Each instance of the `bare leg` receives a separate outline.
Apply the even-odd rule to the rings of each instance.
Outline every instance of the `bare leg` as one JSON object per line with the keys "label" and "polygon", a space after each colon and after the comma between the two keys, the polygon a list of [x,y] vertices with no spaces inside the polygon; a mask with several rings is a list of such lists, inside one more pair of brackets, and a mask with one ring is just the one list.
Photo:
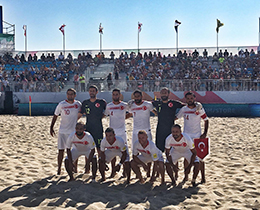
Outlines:
{"label": "bare leg", "polygon": [[[188,167],[189,163],[185,158],[184,161],[184,173],[185,173],[185,169]],[[183,182],[189,181],[188,180],[188,174],[185,174],[185,178],[184,176]]]}
{"label": "bare leg", "polygon": [[65,167],[68,174],[70,178],[69,181],[73,181],[74,180],[73,173],[72,174],[73,167],[71,163],[70,163],[68,159],[65,159]]}
{"label": "bare leg", "polygon": [[164,163],[160,161],[157,163],[159,172],[161,175],[161,184],[164,184],[165,182],[165,170]]}
{"label": "bare leg", "polygon": [[205,175],[205,162],[204,161],[200,161],[200,165],[201,179],[201,183],[205,183],[206,182]]}
{"label": "bare leg", "polygon": [[111,168],[112,166],[110,178],[112,178],[116,175],[115,166],[116,161],[116,157],[114,157],[111,162]]}
{"label": "bare leg", "polygon": [[136,175],[137,178],[139,179],[140,183],[144,183],[144,180],[141,174],[140,169],[137,164],[133,159],[131,162],[131,167]]}
{"label": "bare leg", "polygon": [[147,177],[150,177],[151,165],[151,163],[147,163],[148,169],[147,173]]}
{"label": "bare leg", "polygon": [[127,184],[131,183],[130,182],[131,172],[131,167],[130,162],[125,162],[124,165],[126,175],[127,179]]}
{"label": "bare leg", "polygon": [[61,171],[62,159],[63,161],[64,154],[64,150],[59,150],[58,155],[58,168],[57,175],[60,175]]}
{"label": "bare leg", "polygon": [[105,175],[105,162],[101,161],[101,158],[99,161],[99,170],[101,174],[102,180],[101,178],[101,182],[105,181],[106,180]]}
{"label": "bare leg", "polygon": [[77,173],[78,164],[78,160],[79,159],[75,160],[74,164],[75,168],[74,167],[74,172]]}
{"label": "bare leg", "polygon": [[175,178],[173,174],[173,170],[171,164],[169,163],[164,164],[166,165],[166,171],[170,178],[171,178],[173,186],[174,185],[176,184]]}
{"label": "bare leg", "polygon": [[192,184],[194,187],[196,183],[196,179],[199,172],[200,164],[201,163],[196,162],[194,163],[193,176],[192,180]]}
{"label": "bare leg", "polygon": [[85,174],[89,174],[90,170],[90,164],[87,164],[87,157],[85,157]]}
{"label": "bare leg", "polygon": [[95,180],[96,176],[97,168],[97,159],[98,158],[94,157],[92,159],[92,180]]}

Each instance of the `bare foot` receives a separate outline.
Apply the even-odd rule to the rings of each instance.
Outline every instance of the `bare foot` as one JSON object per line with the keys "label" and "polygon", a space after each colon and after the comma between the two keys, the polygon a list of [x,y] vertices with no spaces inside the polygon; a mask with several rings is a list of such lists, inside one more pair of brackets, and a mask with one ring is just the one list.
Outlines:
{"label": "bare foot", "polygon": [[61,173],[61,169],[59,168],[57,172],[57,175],[60,175]]}
{"label": "bare foot", "polygon": [[86,167],[85,170],[85,172],[83,173],[88,174],[90,173],[90,169],[89,171]]}
{"label": "bare foot", "polygon": [[201,180],[201,184],[207,183],[206,182],[205,178],[202,178]]}
{"label": "bare foot", "polygon": [[75,181],[75,179],[74,178],[70,178],[68,181],[68,182]]}
{"label": "bare foot", "polygon": [[152,182],[156,181],[156,178],[157,177],[153,176],[151,177],[149,182],[154,183]]}
{"label": "bare foot", "polygon": [[143,178],[139,179],[140,184],[144,184],[145,182]]}
{"label": "bare foot", "polygon": [[103,178],[99,181],[102,182],[103,182],[107,179],[105,178]]}

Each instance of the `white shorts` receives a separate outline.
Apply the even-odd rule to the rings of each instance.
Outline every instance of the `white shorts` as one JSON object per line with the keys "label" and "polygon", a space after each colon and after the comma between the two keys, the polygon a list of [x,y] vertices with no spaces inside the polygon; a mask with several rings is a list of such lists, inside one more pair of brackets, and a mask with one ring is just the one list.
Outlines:
{"label": "white shorts", "polygon": [[61,150],[67,149],[66,148],[66,144],[68,137],[70,134],[59,133],[58,136],[58,149]]}
{"label": "white shorts", "polygon": [[[132,137],[132,143],[131,148],[133,153],[133,144],[136,143],[134,142],[138,140],[138,134],[139,130],[133,130]],[[151,140],[152,142],[152,138],[151,129],[143,129],[141,130],[145,130],[148,136],[148,140]]]}
{"label": "white shorts", "polygon": [[[149,163],[153,162],[153,160],[151,156],[149,155],[143,155],[141,154],[137,156],[140,160],[141,161],[146,164]],[[159,159],[156,161],[164,162],[163,156],[161,155]]]}
{"label": "white shorts", "polygon": [[119,129],[115,129],[114,132],[115,130],[115,135],[121,137],[124,141],[126,145],[127,143],[127,134],[125,130]]}
{"label": "white shorts", "polygon": [[[172,148],[170,152],[170,155],[172,159],[173,164],[176,164],[179,159],[183,157],[188,161],[189,164],[193,153],[189,150],[185,151],[187,152],[180,153],[175,150]],[[196,155],[194,163],[195,162],[199,162],[199,160],[197,156]],[[165,161],[168,162],[168,161],[169,160]]]}
{"label": "white shorts", "polygon": [[[89,153],[90,155],[91,150],[87,151],[79,151],[75,148],[72,148],[71,151],[72,159],[73,163],[81,156],[86,156],[84,157],[89,158]],[[95,157],[95,156],[96,155],[92,156]],[[68,157],[65,158],[68,159]]]}
{"label": "white shorts", "polygon": [[[114,157],[119,156],[121,159],[122,155],[122,152],[118,150],[118,151],[109,150],[105,150],[105,160],[107,163],[111,162]],[[125,162],[129,162],[129,155],[127,152],[127,156]]]}

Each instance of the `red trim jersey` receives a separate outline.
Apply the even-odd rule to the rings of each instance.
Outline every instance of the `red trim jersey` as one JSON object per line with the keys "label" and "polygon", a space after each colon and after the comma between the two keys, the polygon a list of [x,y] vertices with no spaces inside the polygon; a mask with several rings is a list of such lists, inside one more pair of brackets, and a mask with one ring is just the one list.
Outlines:
{"label": "red trim jersey", "polygon": [[187,151],[195,148],[194,143],[190,136],[186,135],[188,134],[183,133],[181,138],[180,141],[176,141],[172,135],[171,133],[166,139],[165,144],[165,148],[168,149],[173,148],[174,150],[174,152],[182,153],[186,153]]}
{"label": "red trim jersey", "polygon": [[177,114],[176,117],[180,119],[182,116],[184,120],[184,128],[183,132],[191,136],[189,137],[195,138],[199,138],[201,134],[201,119],[205,121],[209,119],[208,118],[205,112],[204,108],[203,107],[200,111],[196,111],[196,107],[192,109],[187,106],[185,106],[181,108]]}
{"label": "red trim jersey", "polygon": [[129,108],[129,112],[133,114],[133,130],[149,130],[150,128],[150,113],[153,109],[153,107],[152,103],[147,101],[143,101],[141,105],[138,105],[135,103],[132,104],[130,110]]}
{"label": "red trim jersey", "polygon": [[114,144],[109,144],[109,143],[106,139],[106,137],[102,140],[100,145],[100,149],[103,153],[105,150],[109,150],[117,152],[119,151],[123,152],[127,150],[127,146],[125,145],[124,141],[121,137],[117,136],[116,135],[113,143]]}
{"label": "red trim jersey", "polygon": [[77,121],[78,113],[81,108],[81,102],[80,102],[76,100],[71,104],[66,101],[68,100],[63,100],[65,101],[61,101],[57,106],[55,110],[54,115],[59,116],[59,115],[61,116],[61,120],[60,125],[59,132],[65,134],[70,134],[75,131],[75,129]]}
{"label": "red trim jersey", "polygon": [[136,141],[133,146],[133,155],[137,156],[139,153],[145,157],[151,157],[153,161],[157,161],[158,160],[162,157],[162,153],[156,146],[152,141],[148,140],[148,142],[145,148],[143,148],[139,141]]}
{"label": "red trim jersey", "polygon": [[68,138],[66,143],[66,147],[69,149],[73,148],[77,150],[78,151],[82,152],[86,152],[91,150],[96,147],[95,143],[93,139],[93,138],[89,132],[84,131],[84,135],[83,138],[79,139],[76,134],[75,132],[71,133]]}
{"label": "red trim jersey", "polygon": [[106,107],[105,113],[110,119],[109,127],[111,127],[116,130],[121,130],[125,131],[125,121],[126,111],[128,111],[128,107],[126,102],[122,102],[122,100],[119,104],[115,104],[112,102],[108,103]]}

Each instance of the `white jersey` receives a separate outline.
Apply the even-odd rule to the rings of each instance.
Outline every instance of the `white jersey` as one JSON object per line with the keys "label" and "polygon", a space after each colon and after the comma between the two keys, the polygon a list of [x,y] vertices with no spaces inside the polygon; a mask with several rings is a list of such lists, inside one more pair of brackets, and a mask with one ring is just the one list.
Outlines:
{"label": "white jersey", "polygon": [[133,155],[137,156],[139,152],[140,153],[142,153],[140,154],[146,157],[151,157],[153,161],[157,161],[158,160],[162,157],[162,153],[156,146],[152,141],[148,140],[148,143],[146,147],[144,149],[142,146],[139,141],[136,141],[133,146]]}
{"label": "white jersey", "polygon": [[174,150],[174,152],[182,153],[186,153],[188,149],[189,152],[190,150],[195,148],[193,140],[192,141],[191,137],[184,133],[182,133],[182,139],[181,137],[180,141],[176,141],[172,135],[171,133],[166,139],[165,143],[165,147],[166,149],[170,149],[173,148]]}
{"label": "white jersey", "polygon": [[86,152],[91,150],[96,147],[95,143],[93,138],[89,132],[84,131],[84,135],[83,138],[79,139],[76,134],[75,132],[71,133],[68,138],[67,141],[66,147],[69,149],[73,148],[74,149],[81,152]]}
{"label": "white jersey", "polygon": [[106,139],[106,137],[102,139],[100,146],[100,150],[103,152],[105,152],[105,150],[110,150],[115,152],[116,154],[119,151],[123,152],[125,151],[129,152],[127,151],[127,147],[124,141],[121,137],[117,136],[116,135],[113,143],[114,144],[109,144],[109,143]]}
{"label": "white jersey", "polygon": [[115,104],[112,102],[108,103],[106,107],[105,113],[110,119],[109,127],[111,127],[115,130],[118,130],[125,131],[125,121],[126,111],[128,111],[128,107],[126,102],[122,102],[122,100],[119,104]]}
{"label": "white jersey", "polygon": [[78,113],[81,108],[81,102],[80,102],[76,100],[71,104],[64,100],[65,101],[61,101],[57,106],[54,113],[57,116],[61,115],[61,119],[59,131],[60,133],[69,134],[75,131],[75,129],[77,121]]}
{"label": "white jersey", "polygon": [[143,101],[141,105],[137,105],[136,103],[133,103],[129,109],[129,113],[130,111],[133,115],[133,130],[138,130],[136,131],[143,130],[150,130],[150,113],[153,109],[153,107],[152,103],[147,101]]}
{"label": "white jersey", "polygon": [[205,120],[204,121],[208,120],[208,118],[205,112],[204,108],[203,107],[200,111],[196,111],[196,107],[195,107],[192,109],[187,106],[185,106],[181,108],[177,114],[176,117],[180,119],[182,116],[184,120],[184,128],[183,132],[189,135],[190,137],[195,138],[199,138],[201,134],[201,119]]}

